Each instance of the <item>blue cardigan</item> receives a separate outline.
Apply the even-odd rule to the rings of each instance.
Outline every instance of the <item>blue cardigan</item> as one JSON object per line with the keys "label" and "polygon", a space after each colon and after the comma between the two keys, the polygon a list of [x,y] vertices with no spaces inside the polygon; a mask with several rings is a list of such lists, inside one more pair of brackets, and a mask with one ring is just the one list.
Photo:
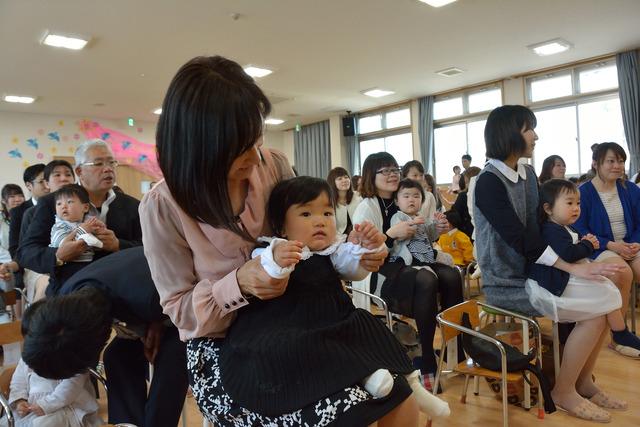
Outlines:
{"label": "blue cardigan", "polygon": [[[573,242],[570,234],[565,227],[549,221],[542,224],[541,229],[542,238],[546,241],[562,260],[569,263],[574,263],[592,255],[595,250],[590,241],[582,240],[575,244]],[[567,272],[558,269],[554,267],[534,263],[530,265],[528,277],[536,281],[542,287],[557,296],[561,296],[565,289],[570,276]]]}
{"label": "blue cardigan", "polygon": [[[607,243],[614,240],[609,217],[606,211],[598,193],[590,180],[579,187],[581,198],[581,214],[574,226],[582,235],[590,233],[594,235],[598,238],[600,245],[600,249],[595,251],[591,258],[595,258],[606,249]],[[627,180],[625,189],[619,180],[616,184],[624,215],[624,219],[627,231],[624,237],[624,241],[628,243],[640,243],[640,188],[634,183]]]}

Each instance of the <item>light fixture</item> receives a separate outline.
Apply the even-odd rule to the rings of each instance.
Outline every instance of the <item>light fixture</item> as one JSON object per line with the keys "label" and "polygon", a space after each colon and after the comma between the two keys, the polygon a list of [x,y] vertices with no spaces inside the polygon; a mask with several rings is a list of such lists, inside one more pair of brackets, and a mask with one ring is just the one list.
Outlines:
{"label": "light fixture", "polygon": [[12,103],[17,103],[30,104],[34,102],[36,98],[34,97],[23,96],[11,95],[5,95],[4,97],[4,101]]}
{"label": "light fixture", "polygon": [[376,98],[387,96],[396,93],[393,91],[376,88],[366,90],[361,93],[365,95]]}
{"label": "light fixture", "polygon": [[457,0],[418,0],[429,5],[433,7],[441,7],[454,2]]}
{"label": "light fixture", "polygon": [[542,56],[546,56],[555,54],[563,52],[571,48],[572,44],[565,40],[560,38],[549,40],[544,42],[533,44],[526,47],[532,50],[538,55]]}
{"label": "light fixture", "polygon": [[270,125],[279,125],[285,122],[283,121],[285,120],[274,118],[269,118],[265,120],[265,124]]}
{"label": "light fixture", "polygon": [[162,114],[162,108],[158,108],[154,110],[153,113],[154,114],[158,115]]}
{"label": "light fixture", "polygon": [[438,71],[436,71],[436,74],[447,77],[451,77],[460,74],[464,72],[465,71],[461,69],[456,67],[452,67]]}
{"label": "light fixture", "polygon": [[73,50],[81,50],[86,46],[90,39],[86,38],[75,37],[58,34],[54,34],[47,31],[42,41],[42,44],[54,47],[60,47]]}
{"label": "light fixture", "polygon": [[274,72],[272,70],[251,65],[249,65],[244,68],[245,74],[246,72],[250,77],[259,78],[264,77]]}

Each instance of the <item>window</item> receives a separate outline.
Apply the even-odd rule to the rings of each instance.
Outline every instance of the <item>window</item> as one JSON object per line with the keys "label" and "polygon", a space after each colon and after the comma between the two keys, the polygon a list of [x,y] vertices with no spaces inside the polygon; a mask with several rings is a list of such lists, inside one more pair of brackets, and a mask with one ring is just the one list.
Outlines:
{"label": "window", "polygon": [[614,59],[578,66],[571,68],[544,74],[531,76],[526,78],[527,96],[529,103],[535,103],[548,100],[566,97],[574,97],[586,94],[597,92],[609,91],[618,87],[617,74],[617,68]]}
{"label": "window", "polygon": [[489,112],[502,104],[502,86],[491,84],[483,87],[471,89],[441,98],[436,98],[434,105],[434,156],[432,169],[438,184],[450,183],[453,175],[453,166],[461,166],[461,157],[465,154],[471,155],[473,165],[480,166],[484,163],[485,156],[484,129]]}
{"label": "window", "polygon": [[460,93],[437,97],[434,103],[434,121],[442,120],[460,116],[482,112],[489,111],[502,104],[502,91],[501,87],[494,85],[490,85],[477,89],[473,89]]}
{"label": "window", "polygon": [[[534,165],[536,172],[540,173],[544,159],[553,154],[559,155],[564,159],[567,166],[566,174],[576,176],[586,173],[591,167],[591,144],[609,141],[618,143],[629,153],[623,127],[621,111],[617,89],[617,70],[614,59],[605,61],[583,65],[541,76],[534,76],[526,79],[529,99],[538,121],[536,132],[539,136],[534,153]],[[564,98],[559,101],[553,102],[554,98]],[[536,108],[538,101],[543,106]]]}
{"label": "window", "polygon": [[401,166],[414,158],[413,154],[412,137],[411,132],[386,137],[367,140],[360,142],[360,154],[361,164],[363,164],[367,156],[374,153],[385,151],[391,154]]}
{"label": "window", "polygon": [[572,84],[572,78],[570,74],[557,76],[553,75],[546,76],[543,78],[532,80],[530,84],[530,100],[533,102],[543,101],[544,100],[572,95],[573,91]]}
{"label": "window", "polygon": [[435,160],[435,170],[436,182],[439,184],[450,183],[453,175],[453,167],[459,165],[462,169],[461,160],[462,155],[467,154],[471,155],[473,165],[480,165],[484,163],[485,156],[484,131],[486,120],[477,120],[479,121],[466,122],[439,127],[434,130]]}
{"label": "window", "polygon": [[371,154],[383,151],[389,152],[397,161],[400,166],[413,159],[413,147],[411,125],[411,111],[409,105],[402,105],[360,117],[358,121],[358,137],[360,145],[360,164],[362,165],[367,157]]}

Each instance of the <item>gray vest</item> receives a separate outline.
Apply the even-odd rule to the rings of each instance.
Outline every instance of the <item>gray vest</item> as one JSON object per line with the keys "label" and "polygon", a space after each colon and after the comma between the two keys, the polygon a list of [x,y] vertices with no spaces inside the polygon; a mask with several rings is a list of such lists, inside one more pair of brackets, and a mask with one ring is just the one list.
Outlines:
{"label": "gray vest", "polygon": [[[482,272],[483,291],[489,304],[528,315],[539,315],[531,305],[524,287],[527,276],[527,262],[524,256],[513,249],[502,239],[478,208],[474,205],[477,256],[477,260]],[[510,181],[491,164],[487,164],[480,175],[487,173],[492,173],[500,179],[505,187],[513,208],[523,225],[527,228],[538,228],[537,219],[538,194],[537,183],[537,177],[530,166],[526,166],[527,180],[519,179],[517,183]]]}

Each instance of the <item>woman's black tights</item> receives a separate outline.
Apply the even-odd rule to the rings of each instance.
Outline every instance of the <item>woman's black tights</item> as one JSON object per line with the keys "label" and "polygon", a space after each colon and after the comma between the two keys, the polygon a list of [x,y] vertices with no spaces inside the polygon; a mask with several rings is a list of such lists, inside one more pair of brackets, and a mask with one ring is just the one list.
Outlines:
{"label": "woman's black tights", "polygon": [[425,269],[406,268],[401,271],[397,279],[400,284],[415,280],[414,293],[411,301],[399,301],[399,306],[401,313],[414,319],[417,327],[422,348],[422,373],[432,373],[436,371],[437,365],[433,349],[433,342],[436,326],[436,315],[438,311],[438,291],[440,295],[440,304],[443,310],[463,301],[463,295],[461,278],[459,272],[455,269],[443,264],[436,263],[430,266],[436,275]]}

